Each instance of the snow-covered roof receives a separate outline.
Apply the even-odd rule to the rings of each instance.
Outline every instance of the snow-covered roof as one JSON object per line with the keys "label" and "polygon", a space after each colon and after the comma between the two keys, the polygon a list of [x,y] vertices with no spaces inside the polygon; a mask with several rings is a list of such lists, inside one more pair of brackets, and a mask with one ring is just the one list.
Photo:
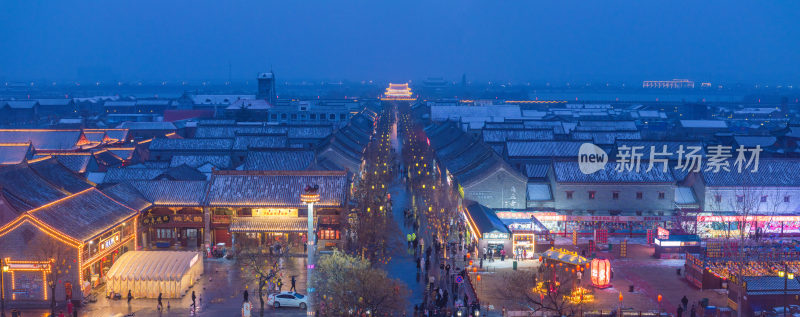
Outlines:
{"label": "snow-covered roof", "polygon": [[551,191],[549,183],[527,183],[527,194],[528,200],[533,201],[548,201],[553,200]]}
{"label": "snow-covered roof", "polygon": [[681,126],[685,128],[702,128],[723,129],[728,129],[727,121],[717,120],[680,120]]}
{"label": "snow-covered roof", "polygon": [[507,151],[509,157],[573,157],[577,159],[579,147],[586,142],[574,141],[510,141],[506,143]]}
{"label": "snow-covered roof", "polygon": [[675,187],[675,203],[680,205],[695,204],[697,203],[692,187]]}
{"label": "snow-covered roof", "polygon": [[642,166],[638,172],[635,169],[630,171],[626,169],[621,171],[616,170],[618,163],[614,162],[607,163],[604,168],[591,174],[584,174],[580,169],[577,161],[558,161],[553,163],[556,181],[560,183],[675,183],[673,175],[668,171],[664,172],[660,166],[654,168],[647,172],[647,166]]}
{"label": "snow-covered roof", "polygon": [[255,95],[191,95],[190,97],[192,101],[195,105],[228,105],[240,99],[245,100],[250,100],[255,99]]}

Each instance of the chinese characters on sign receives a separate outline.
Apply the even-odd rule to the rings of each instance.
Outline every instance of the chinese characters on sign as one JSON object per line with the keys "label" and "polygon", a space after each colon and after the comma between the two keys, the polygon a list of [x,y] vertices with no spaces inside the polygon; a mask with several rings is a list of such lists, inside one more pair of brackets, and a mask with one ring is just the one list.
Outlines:
{"label": "chinese characters on sign", "polygon": [[758,171],[760,153],[764,150],[758,145],[754,148],[747,148],[742,145],[735,149],[736,156],[734,160],[734,150],[732,146],[718,145],[707,146],[705,157],[707,157],[705,164],[703,162],[704,155],[700,152],[704,149],[700,146],[688,146],[680,145],[677,151],[673,153],[667,150],[667,145],[663,145],[659,150],[657,146],[650,146],[649,157],[644,157],[644,146],[633,146],[621,145],[617,150],[616,163],[616,172],[632,171],[639,172],[642,168],[641,164],[643,159],[648,159],[646,173],[655,168],[661,168],[663,172],[667,172],[668,161],[675,156],[677,162],[674,168],[682,171],[695,172],[701,171],[716,173],[720,171],[730,172],[732,168],[739,173],[746,171],[753,173]]}

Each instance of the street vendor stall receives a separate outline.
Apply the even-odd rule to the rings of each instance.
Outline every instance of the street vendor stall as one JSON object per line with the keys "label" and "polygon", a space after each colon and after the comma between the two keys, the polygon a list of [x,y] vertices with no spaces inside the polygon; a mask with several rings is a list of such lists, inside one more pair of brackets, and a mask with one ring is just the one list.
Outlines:
{"label": "street vendor stall", "polygon": [[185,293],[203,273],[203,262],[198,253],[181,251],[131,251],[122,255],[109,271],[106,277],[106,287],[107,293],[113,293],[125,295],[130,290],[135,298],[156,298],[160,294],[166,298],[181,298]]}

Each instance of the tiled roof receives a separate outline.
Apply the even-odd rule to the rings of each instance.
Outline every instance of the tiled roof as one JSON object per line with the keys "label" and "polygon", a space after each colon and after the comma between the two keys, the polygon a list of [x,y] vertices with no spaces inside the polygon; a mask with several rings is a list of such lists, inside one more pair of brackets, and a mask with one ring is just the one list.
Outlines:
{"label": "tiled roof", "polygon": [[77,193],[53,203],[28,212],[46,224],[65,234],[79,241],[86,241],[92,238],[113,226],[137,215],[138,211],[116,201],[95,188],[91,188],[81,192]]}
{"label": "tiled roof", "polygon": [[[665,158],[665,156],[659,156],[658,153],[664,152],[663,147],[667,146],[666,152],[673,154],[666,157],[672,160],[677,160],[680,147],[683,144],[684,155],[693,152],[687,147],[700,147],[700,151],[696,154],[705,156],[705,149],[702,142],[694,141],[671,141],[649,140],[617,140],[613,149],[616,151],[622,146],[635,147],[643,147],[636,152],[642,154],[641,160],[650,160],[651,147],[655,147],[654,159]],[[616,153],[609,153],[612,157],[616,157]]]}
{"label": "tiled roof", "polygon": [[281,151],[275,150],[269,151],[249,151],[244,162],[244,170],[304,170],[308,168],[312,165],[315,156],[313,151],[307,151],[285,150]]}
{"label": "tiled roof", "polygon": [[664,172],[661,167],[655,167],[649,172],[645,172],[648,166],[642,165],[639,172],[624,170],[620,172],[616,171],[617,163],[613,162],[607,163],[603,169],[591,174],[584,174],[579,168],[578,161],[558,161],[553,163],[556,181],[564,183],[674,183],[675,181],[670,171]]}
{"label": "tiled roof", "polygon": [[233,148],[235,150],[262,149],[287,148],[288,140],[286,136],[264,135],[242,135],[240,136],[235,136]]}
{"label": "tiled roof", "polygon": [[476,202],[467,200],[465,203],[467,212],[469,216],[474,222],[481,234],[494,231],[504,233],[509,233],[508,229],[504,224],[497,216],[493,210]]}
{"label": "tiled roof", "polygon": [[78,175],[60,163],[53,157],[30,160],[28,166],[39,176],[47,181],[53,186],[66,192],[75,193],[94,186],[90,183],[86,179]]}
{"label": "tiled roof", "polygon": [[72,99],[68,99],[56,98],[54,99],[37,99],[38,103],[42,106],[66,106],[71,104],[72,103]]}
{"label": "tiled roof", "polygon": [[175,125],[171,122],[124,122],[117,127],[117,128],[133,130],[158,130],[171,131],[176,130]]}
{"label": "tiled roof", "polygon": [[760,159],[757,172],[751,172],[753,165],[749,168],[743,168],[741,174],[733,165],[736,153],[733,158],[729,160],[731,165],[729,173],[723,170],[714,173],[714,170],[704,171],[708,168],[704,165],[702,175],[706,186],[737,187],[777,186],[800,187],[800,179],[794,171],[800,171],[800,160],[794,159]]}
{"label": "tiled roof", "polygon": [[32,152],[31,144],[27,142],[22,143],[4,143],[0,144],[0,165],[11,164],[16,164],[20,163],[25,160],[30,152]]}
{"label": "tiled roof", "polygon": [[606,145],[614,144],[618,140],[640,140],[642,135],[638,132],[621,132],[617,131],[605,132],[591,132],[575,131],[571,133],[571,138],[574,140],[583,140],[590,141],[595,144],[599,144]]}
{"label": "tiled roof", "polygon": [[22,101],[5,101],[1,103],[0,104],[0,105],[5,104],[7,104],[10,108],[15,109],[31,109],[35,107],[38,103],[34,100],[28,101],[29,100],[24,100]]}
{"label": "tiled roof", "polygon": [[155,180],[151,181],[136,181],[128,183],[133,187],[137,189],[146,199],[156,205],[163,206],[200,206],[203,204],[208,184],[208,181],[184,181],[162,180]]}
{"label": "tiled roof", "polygon": [[110,148],[112,147],[106,148],[106,149],[118,157],[124,160],[129,160],[133,159],[133,156],[136,150],[134,147],[122,148]]}
{"label": "tiled roof", "polygon": [[727,129],[728,126],[726,121],[718,120],[680,120],[681,126],[685,128],[702,128],[723,129]]}
{"label": "tiled roof", "polygon": [[153,150],[168,151],[185,151],[189,150],[208,151],[228,151],[232,149],[234,143],[233,139],[174,139],[156,138],[150,143],[149,148],[152,152]]}
{"label": "tiled roof", "polygon": [[81,130],[52,130],[30,129],[0,129],[0,143],[20,143],[31,142],[37,151],[46,151],[73,150],[77,148],[77,144],[82,135]]}
{"label": "tiled roof", "polygon": [[[307,232],[308,228],[308,217],[234,217],[231,222],[230,229],[231,232]],[[315,227],[316,225],[316,218],[315,221]]]}
{"label": "tiled roof", "polygon": [[274,126],[252,125],[200,125],[195,132],[195,138],[232,138],[237,135],[252,134],[262,135],[269,134],[278,135],[287,133],[288,128],[285,126]]}
{"label": "tiled roof", "polygon": [[211,206],[275,206],[298,207],[304,206],[299,197],[305,187],[311,184],[319,185],[321,201],[316,205],[323,206],[340,206],[344,204],[347,191],[347,179],[345,171],[217,171],[212,175],[207,204]]}
{"label": "tiled roof", "polygon": [[136,188],[127,183],[119,183],[101,190],[110,197],[123,204],[139,211],[143,211],[150,207],[153,204],[145,198]]}
{"label": "tiled roof", "polygon": [[332,132],[332,128],[329,126],[288,126],[288,137],[291,139],[304,139],[308,138],[313,139],[322,139],[328,137]]}
{"label": "tiled roof", "polygon": [[691,187],[675,187],[675,203],[679,205],[698,204],[696,199],[693,191]]}
{"label": "tiled roof", "polygon": [[549,183],[527,183],[527,194],[528,200],[533,201],[549,201],[553,199]]}
{"label": "tiled roof", "polygon": [[547,130],[543,129],[536,130],[526,129],[485,129],[482,131],[483,141],[486,142],[505,142],[509,140],[516,140],[520,141],[527,140],[553,140],[554,134],[552,129]]}
{"label": "tiled roof", "polygon": [[639,131],[634,121],[579,121],[577,127],[576,125],[576,130],[581,131]]}
{"label": "tiled roof", "polygon": [[140,168],[124,167],[122,168],[109,168],[107,171],[103,180],[104,183],[115,183],[142,180],[150,180],[154,179],[165,172],[165,169],[155,168]]}
{"label": "tiled roof", "polygon": [[[63,155],[59,155],[55,153],[48,154],[53,157],[57,160],[63,165],[68,168],[72,171],[78,173],[83,173],[87,172],[91,160],[95,158],[89,153],[66,153]],[[37,155],[36,158],[43,157]]]}
{"label": "tiled roof", "polygon": [[545,178],[549,169],[550,164],[538,163],[533,163],[531,164],[525,164],[525,170],[527,177],[532,178]]}
{"label": "tiled roof", "polygon": [[219,169],[228,169],[231,165],[231,157],[228,155],[176,155],[172,157],[170,163],[170,167],[176,167],[184,164],[194,168],[196,168],[208,163],[214,166]]}
{"label": "tiled roof", "polygon": [[15,165],[0,166],[0,189],[2,189],[2,194],[8,198],[10,196],[14,198],[14,201],[10,201],[14,208],[20,211],[26,210],[38,207],[67,196],[71,193],[59,189],[41,177],[28,166],[24,163]]}
{"label": "tiled roof", "polygon": [[574,141],[510,141],[506,144],[508,156],[511,157],[541,157],[545,158],[560,157],[572,157],[577,158],[578,152],[581,145],[586,142]]}

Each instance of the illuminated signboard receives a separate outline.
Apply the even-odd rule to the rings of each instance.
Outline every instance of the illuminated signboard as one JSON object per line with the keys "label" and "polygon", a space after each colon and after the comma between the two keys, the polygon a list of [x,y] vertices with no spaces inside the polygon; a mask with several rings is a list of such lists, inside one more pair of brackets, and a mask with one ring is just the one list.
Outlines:
{"label": "illuminated signboard", "polygon": [[485,239],[508,239],[508,234],[506,233],[486,232],[488,233],[484,233],[482,238]]}
{"label": "illuminated signboard", "polygon": [[298,217],[298,209],[284,208],[256,208],[252,210],[252,217],[274,217],[278,216],[285,217]]}
{"label": "illuminated signboard", "polygon": [[101,240],[99,244],[98,245],[100,249],[100,250],[104,250],[114,245],[120,241],[120,236],[119,231],[111,236],[105,239]]}
{"label": "illuminated signboard", "polygon": [[657,230],[657,235],[658,239],[663,240],[669,239],[669,234],[670,236],[669,230],[666,229],[661,227],[658,227]]}

